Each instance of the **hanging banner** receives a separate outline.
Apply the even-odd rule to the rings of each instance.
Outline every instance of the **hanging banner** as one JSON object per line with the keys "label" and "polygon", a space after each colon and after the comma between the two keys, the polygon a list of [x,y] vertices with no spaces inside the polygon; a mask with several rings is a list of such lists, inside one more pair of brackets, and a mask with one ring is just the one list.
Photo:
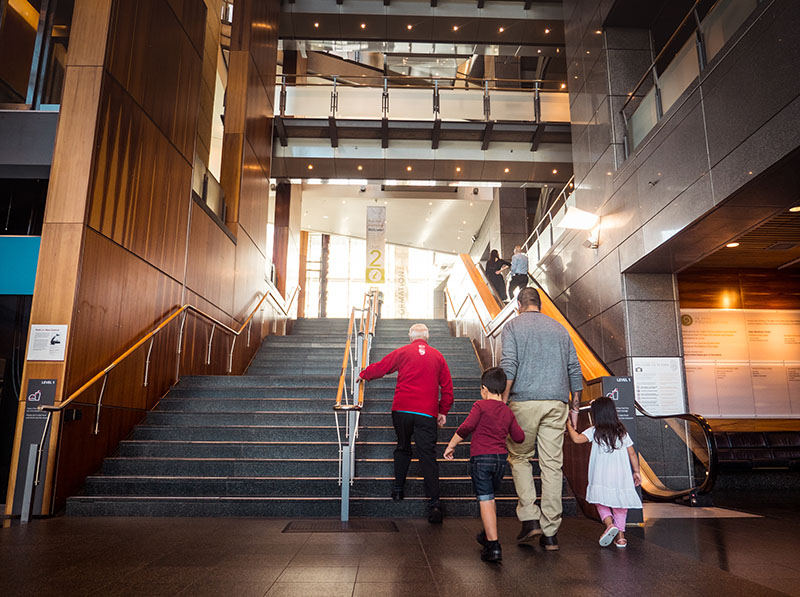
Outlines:
{"label": "hanging banner", "polygon": [[367,206],[367,220],[366,243],[367,254],[366,263],[366,282],[373,284],[385,283],[385,243],[386,221],[386,210],[385,206]]}

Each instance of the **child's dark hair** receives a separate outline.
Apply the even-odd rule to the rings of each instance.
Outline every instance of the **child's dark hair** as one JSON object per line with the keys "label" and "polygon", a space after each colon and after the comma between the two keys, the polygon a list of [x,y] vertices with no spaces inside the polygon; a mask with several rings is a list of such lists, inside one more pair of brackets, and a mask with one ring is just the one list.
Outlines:
{"label": "child's dark hair", "polygon": [[625,426],[618,418],[616,408],[613,400],[605,396],[595,399],[591,404],[591,414],[595,429],[594,434],[594,440],[600,447],[604,446],[610,451],[622,447],[622,440],[627,432]]}
{"label": "child's dark hair", "polygon": [[505,390],[507,379],[506,375],[503,369],[499,367],[493,367],[484,371],[481,378],[481,384],[486,387],[489,392],[495,394],[502,394]]}

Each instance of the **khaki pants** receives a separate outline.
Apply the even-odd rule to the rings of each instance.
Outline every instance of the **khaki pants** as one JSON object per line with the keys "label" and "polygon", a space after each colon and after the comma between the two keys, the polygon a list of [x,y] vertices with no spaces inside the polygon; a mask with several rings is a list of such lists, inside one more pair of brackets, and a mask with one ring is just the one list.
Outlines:
{"label": "khaki pants", "polygon": [[[562,517],[563,454],[562,447],[568,408],[566,403],[554,400],[535,400],[519,402],[511,401],[509,405],[526,437],[522,443],[518,444],[508,439],[507,444],[515,489],[518,497],[517,516],[520,521],[538,520],[545,536],[551,537],[557,533]],[[541,508],[535,504],[537,496],[530,460],[537,445],[542,483]]]}

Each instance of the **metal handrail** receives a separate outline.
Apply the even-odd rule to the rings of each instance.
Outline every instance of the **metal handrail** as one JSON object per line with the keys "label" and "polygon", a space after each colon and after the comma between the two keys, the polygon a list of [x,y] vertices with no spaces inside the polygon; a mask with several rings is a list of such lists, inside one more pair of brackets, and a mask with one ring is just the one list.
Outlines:
{"label": "metal handrail", "polygon": [[[562,87],[563,81],[540,79],[487,78],[447,77],[430,76],[432,77],[397,75],[332,74],[280,74],[275,76],[278,84],[302,87],[329,87],[333,85],[348,85],[381,88],[410,88],[433,89],[432,85],[438,85],[442,82],[450,81],[474,85],[473,90],[479,90],[486,87],[488,83],[522,83],[533,84],[535,88],[511,87],[488,87],[489,90],[504,90],[525,92],[529,93],[534,90],[563,93],[568,93],[567,89]],[[297,83],[297,78],[328,78],[331,82],[309,82]],[[366,81],[374,80],[380,82],[375,84],[353,84],[353,80]],[[559,88],[550,90],[540,86],[546,84],[555,85]],[[397,80],[412,81],[412,84],[398,83]],[[429,82],[429,85],[413,84],[415,82]],[[452,89],[469,89],[469,87],[459,88]]]}
{"label": "metal handrail", "polygon": [[[549,225],[552,225],[553,220],[553,216],[567,201],[572,191],[567,192],[567,189],[574,189],[574,176],[573,174],[558,194],[554,201],[540,221],[535,226],[534,230],[525,241],[522,246],[523,251],[527,254],[534,242],[538,240]],[[547,225],[542,225],[547,219]]]}
{"label": "metal handrail", "polygon": [[470,302],[480,324],[485,336],[490,337],[490,331],[484,323],[481,317],[473,298],[471,294],[468,293],[457,311],[454,309],[454,305],[449,290],[445,287],[445,292],[454,311],[453,319],[458,320],[458,315],[461,311],[461,310],[468,301]]}

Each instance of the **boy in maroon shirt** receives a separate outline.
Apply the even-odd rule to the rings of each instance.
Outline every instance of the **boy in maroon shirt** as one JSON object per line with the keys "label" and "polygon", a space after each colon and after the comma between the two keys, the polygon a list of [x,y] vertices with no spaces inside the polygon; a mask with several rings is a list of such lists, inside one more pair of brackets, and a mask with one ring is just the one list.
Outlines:
{"label": "boy in maroon shirt", "polygon": [[484,371],[481,380],[481,400],[474,404],[467,418],[458,429],[450,441],[444,453],[444,459],[452,460],[455,447],[465,438],[471,434],[470,459],[473,484],[480,507],[480,512],[484,529],[476,538],[484,548],[481,554],[481,559],[488,562],[498,562],[503,558],[498,538],[495,494],[499,489],[504,476],[507,456],[506,439],[509,434],[516,443],[524,441],[525,434],[516,421],[514,415],[502,399],[507,380],[503,369],[496,367]]}

